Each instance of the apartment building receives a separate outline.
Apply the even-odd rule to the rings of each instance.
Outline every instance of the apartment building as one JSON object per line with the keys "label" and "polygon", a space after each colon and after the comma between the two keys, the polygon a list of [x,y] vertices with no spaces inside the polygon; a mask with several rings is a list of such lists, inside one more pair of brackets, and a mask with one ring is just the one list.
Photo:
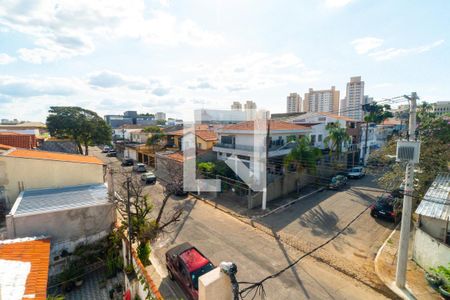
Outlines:
{"label": "apartment building", "polygon": [[[361,76],[356,77],[351,77],[349,82],[347,83],[346,90],[346,95],[345,99],[341,104],[340,114],[349,118],[361,121],[363,120],[364,114],[362,110],[362,105],[365,104],[364,85],[366,84],[361,80]],[[369,101],[369,97],[365,100]]]}
{"label": "apartment building", "polygon": [[338,113],[339,109],[340,92],[334,88],[336,86],[332,86],[330,89],[322,90],[313,90],[311,87],[308,92],[304,95],[302,111],[305,112],[325,112]]}
{"label": "apartment building", "polygon": [[240,102],[236,101],[235,100],[231,106],[231,110],[235,110],[240,111],[242,110],[242,104]]}
{"label": "apartment building", "polygon": [[437,102],[432,104],[432,111],[438,116],[447,115],[445,114],[450,114],[450,101],[439,101]]}
{"label": "apartment building", "polygon": [[166,114],[163,112],[157,112],[155,115],[156,120],[161,120],[165,121],[166,119]]}
{"label": "apartment building", "polygon": [[287,107],[286,111],[287,113],[291,113],[300,112],[301,110],[302,102],[301,104],[302,99],[299,94],[295,93],[290,93],[289,97],[288,95],[287,98]]}

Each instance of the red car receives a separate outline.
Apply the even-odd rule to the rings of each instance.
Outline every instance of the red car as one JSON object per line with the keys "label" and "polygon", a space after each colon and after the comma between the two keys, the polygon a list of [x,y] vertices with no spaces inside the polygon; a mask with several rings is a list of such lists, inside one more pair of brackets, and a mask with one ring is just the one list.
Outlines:
{"label": "red car", "polygon": [[197,249],[188,243],[184,243],[173,248],[166,253],[166,263],[170,279],[178,282],[178,283],[188,296],[190,299],[194,300],[198,299],[198,278],[204,274],[214,269],[214,265]]}

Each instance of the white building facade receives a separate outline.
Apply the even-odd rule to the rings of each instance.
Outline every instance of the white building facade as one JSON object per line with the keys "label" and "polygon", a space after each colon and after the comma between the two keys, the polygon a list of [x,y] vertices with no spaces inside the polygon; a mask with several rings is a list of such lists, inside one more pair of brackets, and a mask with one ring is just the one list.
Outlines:
{"label": "white building facade", "polygon": [[363,120],[364,114],[362,110],[362,106],[364,103],[365,98],[364,91],[364,87],[365,83],[361,79],[361,75],[356,77],[351,77],[350,82],[347,83],[345,101],[343,101],[340,109],[341,115],[346,116],[353,119],[361,121]]}
{"label": "white building facade", "polygon": [[289,97],[288,95],[287,98],[287,107],[286,112],[289,113],[301,112],[302,99],[299,94],[295,93],[290,93]]}
{"label": "white building facade", "polygon": [[325,90],[313,90],[311,87],[308,92],[309,93],[305,93],[302,108],[302,112],[328,112],[337,114],[339,111],[339,104],[340,92],[332,85],[331,89]]}

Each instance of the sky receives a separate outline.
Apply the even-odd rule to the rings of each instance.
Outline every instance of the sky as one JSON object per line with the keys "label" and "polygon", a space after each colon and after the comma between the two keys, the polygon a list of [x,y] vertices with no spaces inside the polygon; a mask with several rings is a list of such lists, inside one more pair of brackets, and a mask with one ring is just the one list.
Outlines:
{"label": "sky", "polygon": [[450,101],[450,1],[390,0],[300,0],[286,1],[244,0],[189,0],[182,1],[160,0],[81,0],[73,1],[49,0],[17,1],[1,0],[0,5],[0,118],[36,121],[45,121],[50,106],[79,106],[96,111],[99,115],[120,114],[128,110],[136,110],[141,113],[166,112],[168,117],[190,119],[195,108],[228,109],[233,101],[254,100],[259,108],[269,110],[273,113],[286,111],[286,95],[294,91],[302,95],[310,88],[326,89],[334,85],[345,97],[345,87],[351,76],[361,76],[365,83],[365,93],[375,99],[390,98],[416,91],[421,99],[429,102]]}

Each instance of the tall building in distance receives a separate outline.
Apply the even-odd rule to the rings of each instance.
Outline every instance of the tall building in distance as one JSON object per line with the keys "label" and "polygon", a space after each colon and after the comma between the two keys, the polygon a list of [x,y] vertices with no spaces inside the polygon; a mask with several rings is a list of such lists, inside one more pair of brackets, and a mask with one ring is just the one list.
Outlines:
{"label": "tall building in distance", "polygon": [[301,110],[301,102],[302,100],[299,94],[295,93],[290,93],[289,97],[288,95],[287,98],[287,107],[286,111],[287,113],[291,113],[300,112]]}
{"label": "tall building in distance", "polygon": [[155,119],[157,120],[161,120],[165,121],[166,119],[166,114],[163,112],[157,112],[155,115]]}
{"label": "tall building in distance", "polygon": [[240,102],[236,101],[235,100],[231,106],[231,110],[240,110],[238,111],[242,110],[242,104]]}
{"label": "tall building in distance", "polygon": [[257,108],[256,103],[252,101],[248,100],[244,105],[244,110],[256,110]]}
{"label": "tall building in distance", "polygon": [[353,119],[362,121],[364,114],[362,110],[362,105],[365,104],[365,99],[369,102],[370,97],[365,98],[364,91],[364,81],[361,80],[361,75],[356,77],[351,77],[349,82],[347,83],[345,100],[341,102],[341,107],[340,111],[341,115],[346,116]]}
{"label": "tall building in distance", "polygon": [[306,112],[329,112],[337,114],[339,112],[339,108],[340,92],[334,88],[336,87],[332,85],[331,89],[323,90],[314,90],[310,88],[308,93],[305,94],[303,101],[303,106],[301,111]]}

